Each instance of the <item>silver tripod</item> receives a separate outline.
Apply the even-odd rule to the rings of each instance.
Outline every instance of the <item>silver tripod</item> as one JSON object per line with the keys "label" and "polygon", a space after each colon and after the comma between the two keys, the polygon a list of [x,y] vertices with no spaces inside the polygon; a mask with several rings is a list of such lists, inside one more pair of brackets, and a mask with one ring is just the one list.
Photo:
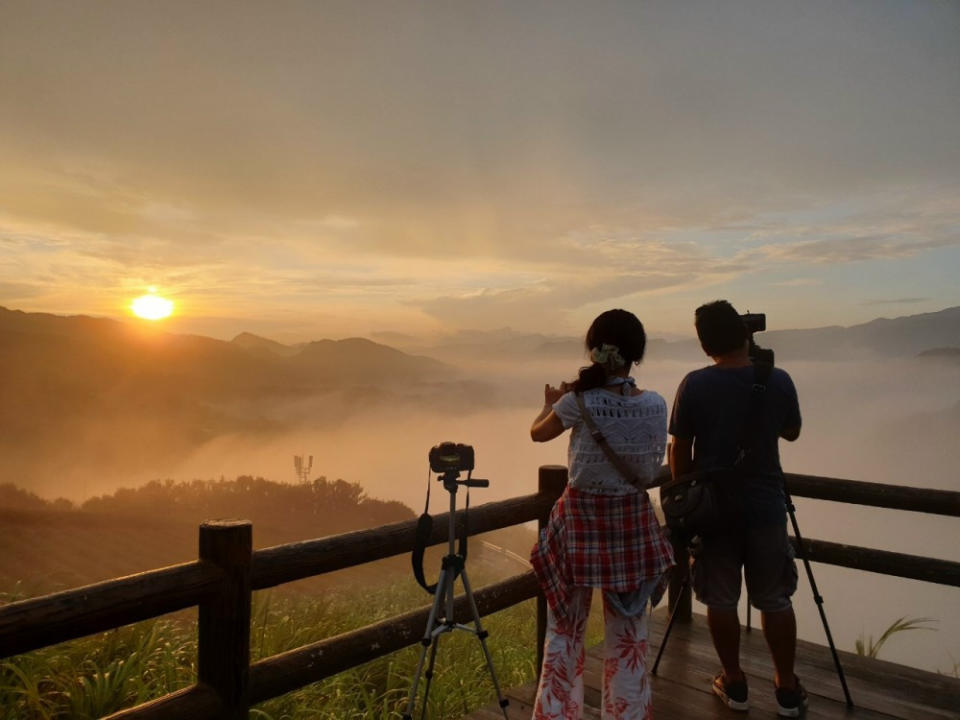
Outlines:
{"label": "silver tripod", "polygon": [[[426,679],[420,715],[421,720],[426,718],[429,694],[440,636],[457,630],[469,632],[479,639],[504,719],[508,720],[506,709],[510,702],[503,697],[486,642],[488,634],[482,627],[480,617],[465,567],[465,556],[457,553],[455,547],[455,534],[456,493],[459,485],[470,487],[488,487],[490,481],[470,478],[459,480],[459,471],[449,469],[439,478],[450,495],[448,554],[443,558],[433,603],[421,642],[422,648],[408,699],[407,708],[402,720],[413,720],[417,692],[422,674]],[[465,593],[473,618],[473,627],[455,622],[455,582],[458,575],[462,578]],[[424,674],[424,666],[428,650],[431,655]]]}

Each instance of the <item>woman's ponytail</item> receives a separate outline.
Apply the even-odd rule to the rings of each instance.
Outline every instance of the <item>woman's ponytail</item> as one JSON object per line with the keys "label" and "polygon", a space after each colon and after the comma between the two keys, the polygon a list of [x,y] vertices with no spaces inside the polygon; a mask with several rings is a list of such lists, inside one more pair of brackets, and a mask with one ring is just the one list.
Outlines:
{"label": "woman's ponytail", "polygon": [[587,390],[605,386],[607,382],[607,373],[604,365],[595,362],[590,365],[580,369],[577,380],[572,383],[572,390],[577,393],[581,393]]}
{"label": "woman's ponytail", "polygon": [[586,349],[591,355],[592,364],[580,369],[577,380],[571,384],[571,389],[578,393],[605,386],[613,371],[640,361],[645,353],[646,335],[642,324],[636,316],[626,310],[616,309],[604,312],[595,319],[588,330],[585,340]]}

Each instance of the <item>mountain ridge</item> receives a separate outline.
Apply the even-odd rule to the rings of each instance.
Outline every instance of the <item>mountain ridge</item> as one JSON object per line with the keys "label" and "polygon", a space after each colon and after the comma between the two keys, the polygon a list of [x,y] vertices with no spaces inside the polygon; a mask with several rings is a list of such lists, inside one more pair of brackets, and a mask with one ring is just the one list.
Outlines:
{"label": "mountain ridge", "polygon": [[[481,332],[461,331],[449,339],[432,345],[401,333],[379,333],[396,341],[397,345],[389,345],[370,338],[356,337],[337,339],[323,338],[295,344],[284,344],[267,337],[243,331],[227,342],[195,334],[163,333],[171,337],[204,339],[213,343],[223,343],[241,348],[248,352],[258,352],[285,357],[293,357],[318,348],[340,349],[361,343],[370,343],[361,347],[385,349],[386,354],[397,353],[437,362],[436,358],[422,355],[432,348],[467,351],[480,347],[499,349],[504,347],[535,352],[569,348],[570,342],[583,343],[580,337],[517,332],[505,327],[498,330]],[[906,333],[922,346],[912,351],[914,355],[929,349],[960,344],[960,306],[952,306],[936,311],[891,317],[881,317],[851,325],[829,325],[806,328],[773,329],[757,335],[759,343],[784,343],[789,346],[808,343],[811,339],[835,341],[845,334],[844,343],[847,347],[869,346],[891,333]],[[82,315],[62,315],[15,310],[0,306],[0,331],[10,329],[10,316],[16,316],[22,324],[33,319],[45,323],[45,329],[54,334],[70,334],[69,321],[100,329],[111,327],[137,333],[131,325],[118,320]],[[669,340],[651,337],[647,340],[651,346],[664,348],[671,357],[679,349],[700,348],[695,339]],[[905,337],[885,354],[912,354],[903,348]],[[417,352],[409,351],[416,346]]]}
{"label": "mountain ridge", "polygon": [[169,333],[102,318],[27,313],[1,308],[0,313],[0,471],[0,482],[15,482],[29,488],[51,483],[51,469],[95,468],[102,476],[118,476],[167,467],[218,437],[246,434],[266,439],[303,424],[318,428],[335,420],[356,394],[387,396],[393,387],[411,393],[436,391],[438,375],[448,383],[443,388],[451,395],[477,394],[477,389],[456,385],[454,370],[431,358],[420,358],[368,340],[320,341],[289,356],[250,351],[232,343],[203,336]]}
{"label": "mountain ridge", "polygon": [[[960,306],[953,306],[938,311],[894,318],[880,318],[849,326],[834,325],[802,329],[768,330],[755,336],[758,345],[775,349],[778,359],[796,360],[803,359],[851,359],[868,354],[881,357],[912,357],[932,348],[960,345]],[[697,339],[677,340],[664,340],[649,338],[647,358],[684,360],[704,357]],[[547,341],[538,349],[543,352],[571,354],[574,345],[582,355],[582,340],[577,337]]]}

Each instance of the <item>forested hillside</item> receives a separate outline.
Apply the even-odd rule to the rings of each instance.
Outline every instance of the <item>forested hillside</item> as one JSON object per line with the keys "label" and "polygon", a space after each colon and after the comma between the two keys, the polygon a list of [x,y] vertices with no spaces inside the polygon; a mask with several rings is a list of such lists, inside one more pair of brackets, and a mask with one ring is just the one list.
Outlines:
{"label": "forested hillside", "polygon": [[[243,475],[233,480],[198,480],[190,482],[156,481],[135,489],[121,489],[109,495],[92,498],[78,508],[63,500],[49,502],[8,484],[0,486],[0,591],[8,596],[30,596],[195,559],[197,555],[197,527],[203,520],[230,517],[248,519],[254,524],[254,547],[264,547],[412,519],[415,513],[399,502],[369,499],[358,484],[320,477],[309,483],[289,485]],[[405,570],[406,560],[393,562],[393,566]]]}

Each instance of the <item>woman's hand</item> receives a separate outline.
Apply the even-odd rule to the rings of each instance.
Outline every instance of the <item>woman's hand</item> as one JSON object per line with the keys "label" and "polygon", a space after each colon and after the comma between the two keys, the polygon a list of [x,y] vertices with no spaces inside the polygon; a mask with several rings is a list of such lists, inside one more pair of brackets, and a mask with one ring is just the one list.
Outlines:
{"label": "woman's hand", "polygon": [[560,388],[554,387],[547,383],[544,387],[544,405],[541,411],[534,421],[531,428],[531,438],[537,442],[544,442],[559,436],[564,430],[562,423],[554,411],[552,406],[567,392],[571,389],[570,384],[561,381]]}
{"label": "woman's hand", "polygon": [[560,388],[553,387],[549,384],[545,384],[544,389],[544,402],[545,406],[551,406],[557,402],[567,391],[567,383],[562,382]]}

